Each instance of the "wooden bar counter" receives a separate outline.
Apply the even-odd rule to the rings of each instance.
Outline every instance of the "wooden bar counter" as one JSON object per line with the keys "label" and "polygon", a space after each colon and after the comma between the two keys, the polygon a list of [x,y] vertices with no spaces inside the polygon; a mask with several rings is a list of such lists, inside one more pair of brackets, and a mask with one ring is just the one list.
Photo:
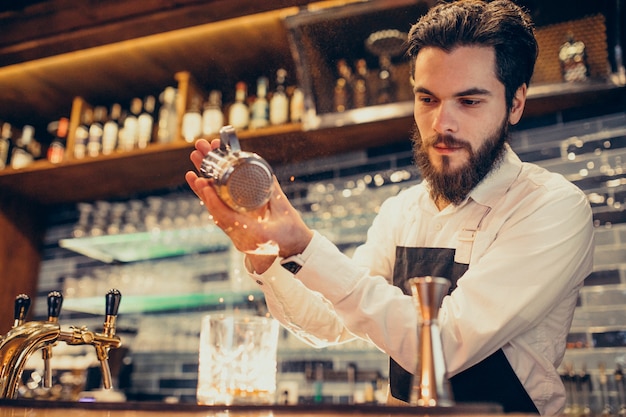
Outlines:
{"label": "wooden bar counter", "polygon": [[0,417],[140,417],[252,417],[313,417],[370,416],[374,417],[391,416],[406,417],[443,415],[450,416],[504,416],[500,406],[489,404],[467,404],[448,407],[410,407],[355,405],[307,405],[285,406],[203,406],[192,404],[171,404],[148,402],[100,403],[61,402],[26,400],[0,400]]}

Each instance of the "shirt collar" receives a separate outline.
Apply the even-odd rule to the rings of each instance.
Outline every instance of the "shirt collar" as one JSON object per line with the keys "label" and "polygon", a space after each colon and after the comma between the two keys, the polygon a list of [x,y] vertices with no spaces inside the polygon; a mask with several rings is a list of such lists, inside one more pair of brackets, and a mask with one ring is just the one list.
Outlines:
{"label": "shirt collar", "polygon": [[519,175],[522,168],[522,162],[514,151],[510,147],[506,142],[504,152],[500,164],[487,174],[479,184],[470,192],[469,197],[473,200],[482,205],[493,207],[508,190]]}

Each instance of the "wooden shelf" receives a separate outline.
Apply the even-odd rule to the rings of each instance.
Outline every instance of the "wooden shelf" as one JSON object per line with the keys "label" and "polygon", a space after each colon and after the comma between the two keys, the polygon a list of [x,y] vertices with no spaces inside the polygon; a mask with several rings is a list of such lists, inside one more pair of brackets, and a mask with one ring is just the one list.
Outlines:
{"label": "wooden shelf", "polygon": [[[19,194],[29,200],[46,205],[129,196],[135,193],[185,185],[184,176],[187,171],[195,169],[188,158],[194,145],[181,141],[165,145],[151,145],[144,150],[67,161],[59,164],[41,161],[19,170],[7,169],[0,172],[0,194],[9,193]],[[274,165],[338,153],[376,145],[381,137],[387,142],[391,140],[388,129],[393,129],[398,141],[402,131],[407,138],[409,118],[401,118],[383,125],[379,124],[354,125],[336,129],[322,129],[314,131],[303,131],[301,125],[295,124],[242,132],[239,136],[243,150],[257,153]]]}

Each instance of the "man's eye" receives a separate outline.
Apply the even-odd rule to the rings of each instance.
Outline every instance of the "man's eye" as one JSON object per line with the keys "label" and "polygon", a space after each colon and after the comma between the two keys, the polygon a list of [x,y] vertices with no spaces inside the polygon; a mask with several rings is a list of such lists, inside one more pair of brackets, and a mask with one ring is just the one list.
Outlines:
{"label": "man's eye", "polygon": [[434,102],[434,98],[433,100],[432,98],[427,96],[422,96],[424,97],[419,97],[419,101],[421,101],[423,103],[428,104]]}
{"label": "man's eye", "polygon": [[472,99],[462,99],[461,101],[464,105],[471,106],[475,106],[481,103],[481,101],[480,100]]}

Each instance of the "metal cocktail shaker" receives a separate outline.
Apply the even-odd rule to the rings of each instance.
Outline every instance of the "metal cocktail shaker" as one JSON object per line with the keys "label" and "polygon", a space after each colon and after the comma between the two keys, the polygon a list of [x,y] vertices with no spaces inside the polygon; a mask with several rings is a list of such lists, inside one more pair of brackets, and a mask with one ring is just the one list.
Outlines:
{"label": "metal cocktail shaker", "polygon": [[224,126],[220,131],[220,147],[208,153],[201,163],[200,174],[205,177],[214,179],[214,185],[219,196],[226,204],[235,210],[240,211],[252,210],[263,206],[269,201],[273,187],[273,173],[269,164],[257,154],[241,151],[238,138],[232,126]]}
{"label": "metal cocktail shaker", "polygon": [[438,323],[438,314],[442,301],[450,286],[450,282],[444,278],[427,276],[423,277],[411,278],[409,282],[415,304],[422,321],[418,330],[418,364],[413,380],[413,384],[410,401],[410,405],[423,406],[453,406],[454,402],[449,383],[446,376],[446,367],[443,354],[440,331]]}

